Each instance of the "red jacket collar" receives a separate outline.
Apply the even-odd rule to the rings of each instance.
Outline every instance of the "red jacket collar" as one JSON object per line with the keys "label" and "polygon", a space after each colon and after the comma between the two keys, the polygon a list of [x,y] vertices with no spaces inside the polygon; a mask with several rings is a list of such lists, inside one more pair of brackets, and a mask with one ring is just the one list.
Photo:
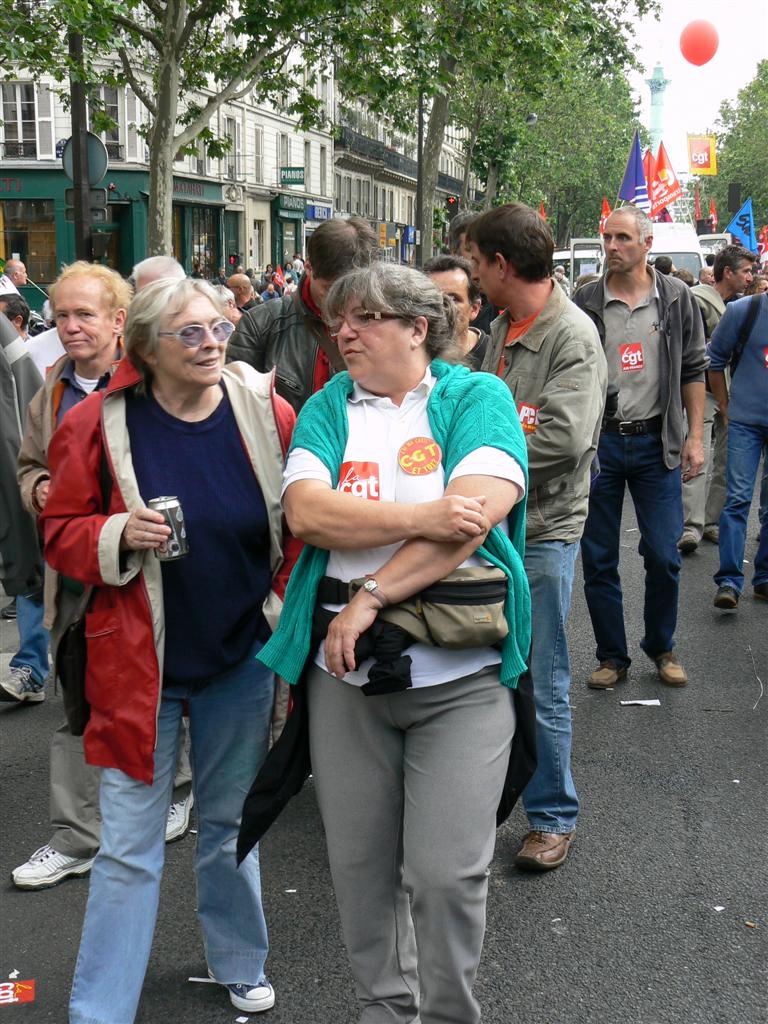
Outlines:
{"label": "red jacket collar", "polygon": [[136,385],[142,381],[142,375],[131,362],[128,357],[121,359],[106,389],[107,394]]}

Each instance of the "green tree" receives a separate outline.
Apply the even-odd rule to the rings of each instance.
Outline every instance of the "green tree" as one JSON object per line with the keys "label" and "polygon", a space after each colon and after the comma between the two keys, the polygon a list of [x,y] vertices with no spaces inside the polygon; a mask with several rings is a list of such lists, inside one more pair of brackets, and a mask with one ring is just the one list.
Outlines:
{"label": "green tree", "polygon": [[[758,63],[756,76],[738,94],[735,102],[724,102],[720,107],[719,120],[715,127],[718,140],[717,149],[718,176],[698,179],[702,196],[715,198],[719,219],[718,230],[724,230],[731,216],[727,211],[728,184],[741,184],[742,201],[752,196],[754,217],[757,231],[768,222],[768,176],[766,169],[768,146],[768,59]],[[708,200],[702,212],[705,216],[708,211]]]}
{"label": "green tree", "polygon": [[[149,254],[172,251],[172,179],[175,154],[194,152],[200,142],[214,158],[229,150],[231,141],[215,137],[208,123],[223,104],[240,98],[251,90],[298,116],[302,125],[320,122],[324,116],[314,92],[316,70],[328,62],[330,41],[340,34],[346,40],[350,25],[338,32],[338,4],[330,0],[291,0],[290,4],[276,4],[268,0],[244,0],[236,6],[225,0],[101,0],[97,3],[84,3],[79,0],[49,0],[42,9],[22,1],[6,10],[0,45],[0,63],[7,78],[26,68],[34,76],[53,75],[65,94],[70,75],[83,80],[90,89],[100,84],[130,85],[149,114],[144,130],[150,156],[149,215]],[[82,67],[69,61],[67,40],[69,32],[81,33],[85,42]],[[300,45],[303,60],[300,74],[290,72],[289,55]],[[96,130],[104,127],[103,116],[95,121]],[[94,90],[91,97],[91,107],[99,107]]]}
{"label": "green tree", "polygon": [[462,82],[473,82],[492,96],[487,118],[493,123],[499,95],[510,82],[521,96],[535,94],[540,83],[559,78],[562,70],[573,64],[573,52],[586,53],[600,73],[632,64],[630,44],[632,14],[658,10],[656,0],[571,0],[566,4],[542,4],[536,0],[435,0],[428,6],[402,4],[401,0],[377,0],[366,10],[381,31],[378,45],[363,55],[342,61],[337,67],[344,88],[352,95],[365,96],[379,111],[412,127],[416,96],[426,96],[428,113],[422,165],[424,206],[420,228],[425,245],[424,257],[431,253],[431,226],[440,155],[446,127],[454,115],[453,105],[462,93]]}
{"label": "green tree", "polygon": [[543,200],[557,245],[563,246],[571,236],[594,236],[598,229],[602,200],[605,194],[613,207],[620,186],[634,129],[639,126],[629,84],[622,69],[600,74],[587,54],[575,52],[574,59],[559,77],[547,83],[535,107],[537,118],[535,125],[526,126],[525,117],[529,107],[513,95],[507,98],[508,110],[503,132],[491,126],[481,135],[476,148],[476,168],[481,175],[490,177],[495,166],[498,177],[498,196],[503,201],[518,200],[536,207]]}

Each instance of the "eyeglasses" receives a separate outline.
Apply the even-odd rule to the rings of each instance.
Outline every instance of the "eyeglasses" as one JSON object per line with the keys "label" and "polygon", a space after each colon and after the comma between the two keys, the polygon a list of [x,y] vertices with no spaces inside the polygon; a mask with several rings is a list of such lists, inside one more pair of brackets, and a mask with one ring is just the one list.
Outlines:
{"label": "eyeglasses", "polygon": [[333,339],[337,336],[345,322],[354,331],[364,330],[373,322],[388,320],[406,320],[410,318],[391,312],[372,311],[362,309],[351,312],[343,317],[331,321],[329,325],[329,332]]}
{"label": "eyeglasses", "polygon": [[177,331],[161,331],[157,333],[161,336],[172,336],[177,338],[184,347],[192,349],[200,347],[209,333],[217,343],[226,343],[236,328],[230,321],[220,320],[212,325],[192,324],[186,325]]}

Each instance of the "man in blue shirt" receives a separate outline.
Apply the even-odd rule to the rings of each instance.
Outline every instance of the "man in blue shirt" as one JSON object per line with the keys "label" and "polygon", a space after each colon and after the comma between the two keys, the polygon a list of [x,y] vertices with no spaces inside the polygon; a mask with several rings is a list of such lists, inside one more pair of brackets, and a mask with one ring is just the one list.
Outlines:
{"label": "man in blue shirt", "polygon": [[[726,502],[721,516],[719,537],[720,567],[714,578],[718,588],[714,601],[716,607],[727,610],[736,610],[744,582],[743,561],[748,516],[761,455],[764,463],[761,496],[768,495],[768,356],[768,293],[741,299],[729,304],[712,337],[708,350],[710,357],[709,377],[712,391],[724,421],[728,423],[728,446],[726,476]],[[761,527],[757,554],[754,561],[753,590],[756,598],[768,601],[768,509],[760,507]],[[723,374],[732,358],[741,349],[737,367],[732,366],[730,399]]]}

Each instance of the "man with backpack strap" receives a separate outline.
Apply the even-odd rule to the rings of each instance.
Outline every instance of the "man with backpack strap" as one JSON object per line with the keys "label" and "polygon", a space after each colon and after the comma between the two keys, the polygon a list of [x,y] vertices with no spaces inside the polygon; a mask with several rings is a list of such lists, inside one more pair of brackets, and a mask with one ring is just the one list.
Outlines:
{"label": "man with backpack strap", "polygon": [[[708,346],[711,361],[709,369],[710,383],[721,414],[728,425],[728,444],[726,474],[726,501],[720,520],[720,567],[714,578],[718,588],[714,600],[715,607],[726,610],[736,610],[744,582],[743,561],[748,516],[761,457],[763,461],[763,485],[760,496],[768,494],[766,458],[768,454],[768,292],[738,300],[728,306]],[[768,510],[761,508],[761,526],[758,549],[754,562],[753,589],[755,598],[768,601]],[[725,381],[725,369],[731,363],[730,398]]]}

